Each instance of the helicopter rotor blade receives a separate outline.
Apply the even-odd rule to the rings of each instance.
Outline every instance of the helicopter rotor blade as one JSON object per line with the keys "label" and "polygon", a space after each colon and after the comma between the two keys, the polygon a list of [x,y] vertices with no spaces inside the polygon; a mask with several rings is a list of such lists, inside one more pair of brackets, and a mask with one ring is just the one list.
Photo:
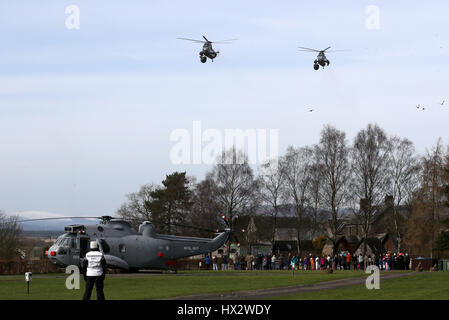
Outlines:
{"label": "helicopter rotor blade", "polygon": [[224,230],[220,230],[218,229],[214,230],[200,227],[194,226],[185,225],[172,223],[169,225],[180,227],[193,229],[197,230],[210,232],[215,233],[224,232]]}
{"label": "helicopter rotor blade", "polygon": [[204,35],[202,37],[207,41],[205,42],[210,42]]}
{"label": "helicopter rotor blade", "polygon": [[331,46],[327,47],[326,49],[320,51],[324,52],[332,47],[329,47]]}
{"label": "helicopter rotor blade", "polygon": [[186,38],[175,38],[177,39],[190,41],[198,43],[205,43],[205,41],[201,40],[192,39]]}
{"label": "helicopter rotor blade", "polygon": [[44,218],[29,219],[21,220],[17,221],[20,222],[28,222],[37,221],[56,220],[60,220],[83,219],[103,219],[103,217],[97,217],[99,216],[94,217],[90,216],[86,216],[82,217],[78,216],[79,217],[62,217]]}
{"label": "helicopter rotor blade", "polygon": [[[320,52],[320,50],[313,49],[305,47],[299,47],[297,48],[304,49],[306,49],[304,51],[307,51]],[[302,51],[304,50],[300,50]]]}
{"label": "helicopter rotor blade", "polygon": [[226,40],[213,41],[212,43],[219,44],[229,44],[233,43],[230,41],[235,41],[240,39],[228,39]]}
{"label": "helicopter rotor blade", "polygon": [[348,49],[344,49],[342,50],[331,50],[326,52],[348,52],[353,50]]}

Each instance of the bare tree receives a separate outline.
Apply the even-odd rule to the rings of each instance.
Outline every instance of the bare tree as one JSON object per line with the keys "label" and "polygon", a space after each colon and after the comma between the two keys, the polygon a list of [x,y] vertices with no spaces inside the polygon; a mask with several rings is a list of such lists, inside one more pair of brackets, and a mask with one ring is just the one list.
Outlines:
{"label": "bare tree", "polygon": [[210,236],[210,232],[202,230],[200,229],[202,228],[206,230],[213,230],[220,229],[223,227],[219,220],[219,215],[221,210],[218,202],[213,193],[215,189],[214,181],[210,177],[205,179],[193,187],[192,205],[191,212],[188,217],[187,223],[192,226],[199,227],[191,230],[198,236]]}
{"label": "bare tree", "polygon": [[321,132],[321,136],[319,144],[315,148],[315,154],[318,169],[322,178],[321,189],[321,202],[323,209],[329,210],[331,215],[328,224],[328,232],[327,237],[333,244],[333,252],[335,255],[338,237],[344,225],[344,216],[341,209],[348,203],[349,193],[349,187],[351,175],[351,169],[349,159],[349,154],[350,150],[347,144],[346,135],[343,131],[340,131],[331,126],[327,125]]}
{"label": "bare tree", "polygon": [[314,162],[311,168],[310,182],[308,186],[308,190],[307,192],[309,196],[311,209],[311,213],[310,215],[312,227],[311,234],[312,238],[322,235],[325,231],[321,223],[322,217],[320,217],[323,213],[322,206],[322,199],[323,171],[321,166],[318,162],[316,156],[314,156]]}
{"label": "bare tree", "polygon": [[[360,207],[356,214],[362,225],[363,235],[365,240],[369,237],[373,216],[376,209],[380,207],[385,195],[388,191],[390,182],[388,173],[388,169],[391,146],[390,142],[384,130],[376,125],[369,124],[366,129],[362,129],[356,136],[352,150],[352,163],[353,181],[352,186],[354,198],[360,200]],[[366,241],[364,241],[363,254],[366,252]]]}
{"label": "bare tree", "polygon": [[391,180],[391,187],[390,192],[393,199],[393,215],[394,225],[398,241],[398,250],[401,251],[402,243],[402,220],[399,214],[400,207],[407,204],[410,204],[413,195],[419,186],[418,181],[418,175],[420,170],[420,166],[418,158],[415,154],[415,149],[413,143],[406,138],[402,139],[398,137],[391,137],[391,151],[390,164],[388,169],[388,173]]}
{"label": "bare tree", "polygon": [[0,259],[10,259],[14,257],[16,250],[20,244],[20,235],[22,231],[21,227],[19,223],[19,217],[15,216],[8,216],[0,210]]}
{"label": "bare tree", "polygon": [[[205,176],[213,182],[213,194],[221,211],[225,216],[228,227],[234,229],[235,216],[244,215],[252,213],[257,205],[257,197],[258,183],[254,176],[253,172],[248,163],[248,158],[242,151],[238,151],[234,148],[222,152],[221,156],[218,157],[217,163],[210,172]],[[230,244],[228,241],[228,253],[229,255]]]}
{"label": "bare tree", "polygon": [[309,200],[307,192],[311,177],[310,175],[313,163],[312,155],[313,156],[312,149],[308,147],[296,148],[290,146],[287,150],[286,155],[281,159],[280,164],[285,175],[286,181],[285,195],[287,199],[292,200],[295,208],[295,213],[298,221],[297,238],[297,246],[298,254],[301,253],[300,241],[302,236],[303,222],[306,206]]}
{"label": "bare tree", "polygon": [[420,190],[422,204],[427,208],[429,224],[431,227],[426,230],[430,235],[430,257],[433,258],[435,245],[435,239],[440,227],[441,214],[445,204],[444,193],[444,178],[446,173],[444,169],[444,159],[443,148],[441,139],[439,139],[434,147],[429,151],[426,154],[422,159],[421,189]]}
{"label": "bare tree", "polygon": [[120,217],[129,221],[133,227],[137,229],[139,225],[144,221],[152,221],[152,215],[149,204],[151,203],[152,199],[151,193],[155,191],[158,186],[154,184],[147,184],[142,186],[138,192],[131,193],[126,196],[128,200],[124,203],[121,206],[117,211],[116,214]]}
{"label": "bare tree", "polygon": [[278,164],[278,160],[270,160],[260,166],[264,170],[260,170],[265,174],[259,176],[260,194],[261,200],[265,203],[269,204],[272,208],[273,225],[271,238],[273,244],[275,239],[275,233],[277,226],[277,218],[281,202],[283,189],[285,182],[285,175],[281,168]]}

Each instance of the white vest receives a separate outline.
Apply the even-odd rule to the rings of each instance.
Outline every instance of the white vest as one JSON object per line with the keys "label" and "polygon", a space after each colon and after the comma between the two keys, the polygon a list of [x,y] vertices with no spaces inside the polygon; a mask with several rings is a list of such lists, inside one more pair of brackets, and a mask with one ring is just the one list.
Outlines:
{"label": "white vest", "polygon": [[99,251],[91,251],[86,254],[85,258],[87,259],[88,263],[86,274],[86,276],[101,276],[103,273],[103,269],[101,263],[101,259],[103,258],[103,254]]}

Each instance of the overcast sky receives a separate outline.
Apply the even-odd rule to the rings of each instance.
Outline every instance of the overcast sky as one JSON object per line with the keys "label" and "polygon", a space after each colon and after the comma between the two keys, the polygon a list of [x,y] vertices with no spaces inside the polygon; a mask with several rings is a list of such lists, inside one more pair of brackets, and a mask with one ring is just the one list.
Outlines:
{"label": "overcast sky", "polygon": [[[279,153],[283,154],[288,145],[302,146],[316,144],[324,124],[331,124],[346,132],[350,143],[358,131],[370,123],[376,123],[390,134],[408,138],[414,142],[418,152],[423,153],[441,137],[448,144],[449,96],[449,42],[449,1],[319,1],[165,1],[33,1],[0,1],[0,208],[7,213],[33,217],[56,215],[112,215],[126,199],[126,194],[137,191],[143,184],[162,181],[165,175],[177,170],[202,179],[211,166],[203,164],[175,165],[169,157],[175,143],[169,137],[174,130],[183,129],[193,133],[193,121],[201,121],[202,130],[214,129],[224,133],[226,129],[276,129],[279,137]],[[175,39],[181,37],[200,39],[202,34],[212,40],[239,38],[230,45],[216,45],[221,52],[216,61],[203,64],[199,61],[200,44]],[[316,54],[298,51],[297,46],[316,48],[352,49],[348,52],[329,53],[330,67],[315,71],[312,64]],[[80,29],[68,29],[66,8],[71,5],[79,7]],[[427,109],[419,111],[414,107],[419,104]]]}

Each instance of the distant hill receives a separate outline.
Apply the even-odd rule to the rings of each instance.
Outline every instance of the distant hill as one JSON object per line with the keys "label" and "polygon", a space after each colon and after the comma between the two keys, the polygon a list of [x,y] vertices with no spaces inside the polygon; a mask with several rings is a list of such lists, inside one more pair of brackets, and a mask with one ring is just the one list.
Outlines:
{"label": "distant hill", "polygon": [[89,225],[96,224],[100,221],[97,219],[65,219],[63,220],[50,220],[38,221],[22,222],[21,225],[23,231],[58,231],[59,234],[64,233],[64,227],[68,225],[75,224],[85,224]]}
{"label": "distant hill", "polygon": [[22,231],[21,235],[25,237],[33,237],[46,238],[50,238],[55,239],[63,233],[63,231],[59,231],[55,230],[54,231],[48,230],[26,230]]}

